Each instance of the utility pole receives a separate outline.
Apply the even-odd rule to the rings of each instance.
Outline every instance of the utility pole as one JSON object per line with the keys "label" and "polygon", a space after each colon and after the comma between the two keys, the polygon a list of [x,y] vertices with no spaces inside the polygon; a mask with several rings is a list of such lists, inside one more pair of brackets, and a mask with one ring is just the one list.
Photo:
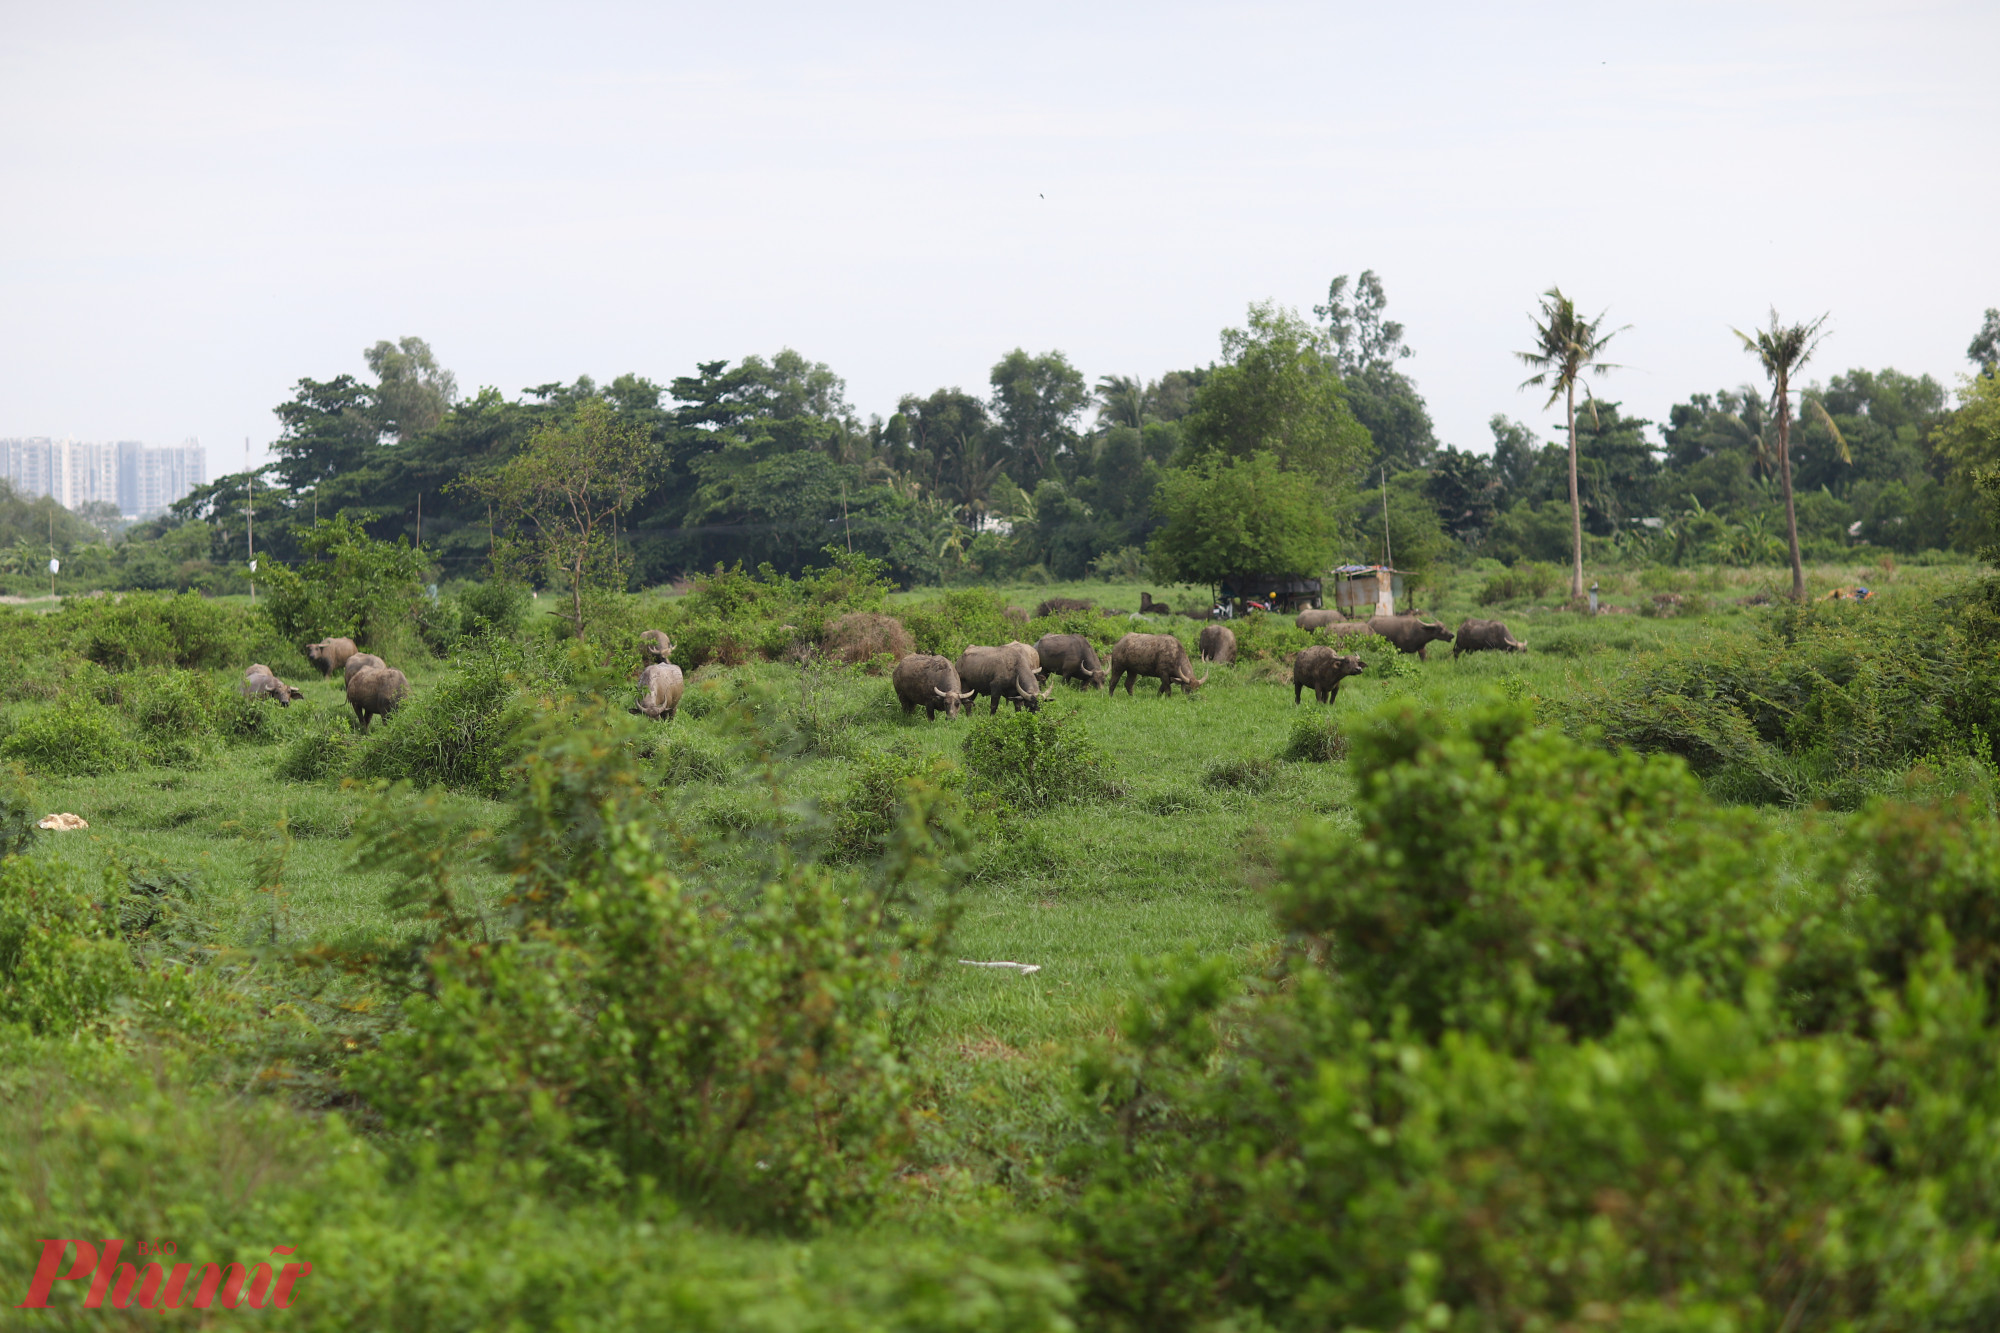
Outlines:
{"label": "utility pole", "polygon": [[421,490],[417,494],[416,509],[416,534],[415,549],[421,551],[422,527],[422,517]]}
{"label": "utility pole", "polygon": [[56,575],[60,566],[53,540],[53,521],[54,505],[49,510],[49,542],[50,558],[48,564],[50,576],[51,597],[52,601],[56,595]]}
{"label": "utility pole", "polygon": [[1382,483],[1381,495],[1384,526],[1384,565],[1393,568],[1393,562],[1389,526],[1389,512],[1387,503],[1386,480],[1386,465],[1381,469]]}
{"label": "utility pole", "polygon": [[256,561],[254,551],[254,470],[251,466],[250,439],[246,436],[246,542],[248,559],[250,599],[254,606],[255,594],[254,575],[256,571]]}

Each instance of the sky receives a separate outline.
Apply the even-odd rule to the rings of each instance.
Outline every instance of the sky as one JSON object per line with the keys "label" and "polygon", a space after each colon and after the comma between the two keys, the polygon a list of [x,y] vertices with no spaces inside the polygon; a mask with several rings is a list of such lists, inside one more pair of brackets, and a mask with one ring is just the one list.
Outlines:
{"label": "sky", "polygon": [[215,475],[266,449],[296,380],[365,372],[361,350],[381,338],[425,337],[465,390],[637,373],[662,383],[704,361],[793,348],[834,368],[863,416],[945,385],[986,392],[989,367],[1010,349],[1061,350],[1092,379],[1205,365],[1253,300],[1312,310],[1334,275],[1376,270],[1416,355],[1402,364],[1428,401],[1441,442],[1485,451],[1493,413],[1553,425],[1512,352],[1530,345],[1537,295],[1554,283],[1619,332],[1596,392],[1656,421],[1688,394],[1743,384],[1757,373],[1730,327],[1831,313],[1816,372],[1889,366],[1955,383],[1985,307],[2000,306],[2000,178],[1989,145],[2000,116],[2000,6],[1985,4],[818,5],[774,4],[47,4],[0,0],[0,435],[204,442]]}

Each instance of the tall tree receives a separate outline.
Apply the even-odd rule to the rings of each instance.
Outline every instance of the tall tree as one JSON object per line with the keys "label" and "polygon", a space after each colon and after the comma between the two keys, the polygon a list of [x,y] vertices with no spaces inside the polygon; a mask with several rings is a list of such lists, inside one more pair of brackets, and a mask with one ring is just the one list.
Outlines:
{"label": "tall tree", "polygon": [[1075,420],[1089,400],[1084,377],[1059,350],[1032,357],[1018,347],[993,366],[990,376],[993,413],[999,425],[1000,436],[1021,484],[1031,487],[1054,469],[1058,455],[1073,449],[1076,441]]}
{"label": "tall tree", "polygon": [[377,425],[384,434],[394,434],[399,443],[437,426],[456,399],[456,376],[439,365],[429,344],[420,337],[405,337],[396,342],[381,340],[363,353],[367,363],[379,382],[374,394]]}
{"label": "tall tree", "polygon": [[1158,577],[1172,581],[1215,584],[1233,574],[1320,574],[1335,556],[1335,525],[1332,510],[1301,475],[1283,468],[1274,453],[1260,450],[1240,457],[1211,452],[1189,465],[1166,473],[1154,504],[1165,521],[1150,543],[1148,556]]}
{"label": "tall tree", "polygon": [[1369,431],[1376,448],[1375,464],[1399,468],[1427,466],[1438,445],[1425,403],[1410,377],[1397,367],[1414,353],[1404,340],[1404,325],[1386,318],[1386,294],[1382,282],[1372,270],[1362,271],[1350,294],[1348,276],[1338,276],[1329,285],[1327,303],[1313,308],[1325,320],[1332,356],[1345,384],[1349,408]]}
{"label": "tall tree", "polygon": [[[1733,329],[1745,347],[1760,363],[1772,385],[1771,405],[1776,418],[1777,466],[1785,509],[1789,554],[1793,577],[1792,599],[1802,601],[1805,594],[1789,448],[1792,418],[1789,394],[1792,375],[1807,362],[1822,340],[1826,314],[1802,324],[1784,325],[1774,307],[1770,313],[1770,328],[1749,334]],[[1833,420],[1815,400],[1810,403],[1837,441],[1841,438]]]}
{"label": "tall tree", "polygon": [[1309,476],[1322,492],[1322,501],[1339,505],[1372,453],[1369,434],[1348,409],[1344,388],[1332,362],[1323,335],[1294,312],[1267,302],[1251,306],[1246,328],[1225,330],[1221,336],[1225,361],[1211,370],[1183,424],[1182,446],[1175,462],[1186,464],[1213,452],[1244,459],[1260,451],[1270,451],[1282,467]]}
{"label": "tall tree", "polygon": [[1968,347],[1967,356],[1980,370],[1983,375],[1992,376],[2000,372],[2000,308],[1988,308],[1984,313],[1984,320],[1980,329]]}
{"label": "tall tree", "polygon": [[314,486],[338,474],[358,471],[378,448],[380,432],[373,393],[352,375],[341,375],[324,382],[305,377],[298,381],[294,398],[273,409],[283,428],[273,447],[279,458],[278,472],[287,487],[296,490]]}
{"label": "tall tree", "polygon": [[[1602,375],[1617,367],[1598,359],[1617,330],[1600,332],[1603,316],[1587,321],[1578,314],[1572,301],[1553,286],[1541,299],[1541,318],[1533,320],[1538,345],[1531,351],[1515,353],[1522,362],[1538,372],[1520,386],[1549,387],[1551,392],[1544,408],[1566,398],[1569,457],[1568,486],[1572,518],[1572,601],[1583,598],[1582,511],[1579,494],[1576,390],[1586,372]],[[1595,416],[1595,402],[1586,384],[1582,386]]]}

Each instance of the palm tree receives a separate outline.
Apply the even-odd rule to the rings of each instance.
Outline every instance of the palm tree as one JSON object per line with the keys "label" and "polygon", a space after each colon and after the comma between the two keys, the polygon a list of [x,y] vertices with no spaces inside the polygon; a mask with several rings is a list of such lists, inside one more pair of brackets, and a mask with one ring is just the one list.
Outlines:
{"label": "palm tree", "polygon": [[[1573,524],[1573,559],[1571,601],[1580,601],[1584,595],[1575,398],[1577,387],[1586,369],[1600,375],[1618,367],[1597,360],[1610,338],[1622,329],[1599,334],[1603,314],[1594,320],[1583,320],[1577,313],[1573,302],[1553,286],[1541,299],[1541,319],[1534,321],[1538,345],[1534,351],[1515,353],[1520,360],[1538,372],[1519,387],[1546,386],[1552,390],[1545,408],[1566,396],[1569,451],[1569,492]],[[1597,413],[1587,384],[1583,386],[1595,422]]]}
{"label": "palm tree", "polygon": [[[1784,503],[1793,584],[1792,598],[1802,602],[1806,594],[1798,536],[1789,452],[1791,376],[1807,362],[1823,338],[1827,313],[1804,324],[1784,325],[1774,307],[1770,313],[1770,328],[1750,334],[1732,328],[1747,350],[1757,357],[1772,385],[1772,407],[1776,415],[1777,467]],[[1806,405],[1832,433],[1844,462],[1848,459],[1847,446],[1831,417],[1818,399],[1807,399]]]}
{"label": "palm tree", "polygon": [[1101,423],[1114,426],[1123,425],[1139,429],[1144,423],[1147,396],[1142,381],[1131,377],[1108,375],[1100,378],[1096,387],[1096,393],[1100,403],[1098,416]]}

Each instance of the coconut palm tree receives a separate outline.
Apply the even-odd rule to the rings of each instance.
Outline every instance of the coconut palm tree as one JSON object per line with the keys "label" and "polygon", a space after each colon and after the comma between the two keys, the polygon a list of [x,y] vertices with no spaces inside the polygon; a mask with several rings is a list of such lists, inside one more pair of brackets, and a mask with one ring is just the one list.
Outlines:
{"label": "coconut palm tree", "polygon": [[1146,413],[1147,395],[1142,381],[1132,377],[1109,375],[1100,378],[1096,387],[1096,394],[1100,403],[1098,414],[1100,425],[1142,427]]}
{"label": "coconut palm tree", "polygon": [[[1785,509],[1789,553],[1793,576],[1792,599],[1802,602],[1806,594],[1798,535],[1789,450],[1791,420],[1790,379],[1810,358],[1823,338],[1827,313],[1807,323],[1784,325],[1774,307],[1770,313],[1770,327],[1751,334],[1732,328],[1750,354],[1757,357],[1772,385],[1772,407],[1776,417],[1777,467]],[[1848,458],[1847,446],[1831,416],[1817,399],[1806,399],[1806,411],[1813,412],[1832,434],[1845,462]]]}
{"label": "coconut palm tree", "polygon": [[[1598,360],[1608,341],[1623,329],[1599,333],[1603,315],[1592,321],[1579,317],[1573,302],[1553,286],[1541,299],[1541,319],[1533,319],[1538,341],[1533,351],[1515,353],[1523,363],[1538,371],[1519,387],[1548,387],[1552,390],[1544,408],[1566,397],[1569,450],[1569,488],[1573,533],[1572,602],[1584,597],[1575,396],[1585,371],[1601,375],[1618,367]],[[1587,383],[1583,388],[1595,422],[1597,413]]]}

